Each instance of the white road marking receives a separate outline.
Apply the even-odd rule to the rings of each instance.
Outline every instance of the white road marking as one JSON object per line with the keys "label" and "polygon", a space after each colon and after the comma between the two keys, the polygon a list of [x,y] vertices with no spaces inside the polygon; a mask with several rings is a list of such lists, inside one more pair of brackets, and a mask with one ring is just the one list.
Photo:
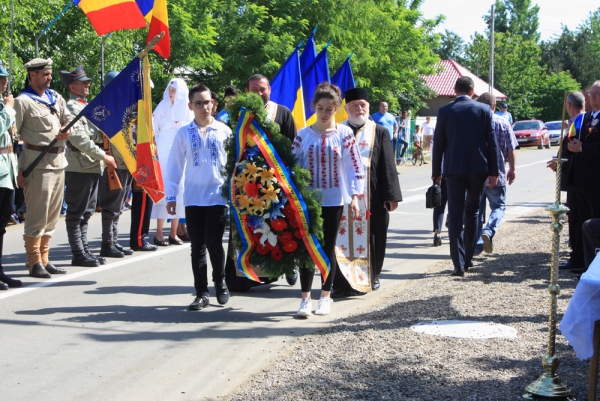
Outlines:
{"label": "white road marking", "polygon": [[189,243],[186,243],[181,246],[174,246],[164,250],[147,252],[143,252],[145,254],[128,258],[117,262],[107,264],[99,267],[91,268],[76,273],[63,275],[55,275],[56,278],[53,278],[17,289],[11,289],[0,295],[0,300],[13,296],[23,294],[27,292],[53,285],[53,284],[71,280],[125,265],[163,255],[191,247]]}

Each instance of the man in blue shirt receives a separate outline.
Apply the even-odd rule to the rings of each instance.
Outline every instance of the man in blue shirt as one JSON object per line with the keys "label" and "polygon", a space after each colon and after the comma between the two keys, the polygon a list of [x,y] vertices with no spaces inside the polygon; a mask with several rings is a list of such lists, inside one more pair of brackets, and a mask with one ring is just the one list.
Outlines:
{"label": "man in blue shirt", "polygon": [[501,110],[499,110],[495,111],[495,114],[503,117],[508,120],[512,127],[513,122],[513,118],[510,112],[507,111],[508,107],[509,106],[505,103],[502,103],[501,108]]}
{"label": "man in blue shirt", "polygon": [[398,126],[396,120],[392,114],[388,113],[388,104],[385,102],[381,102],[379,105],[379,112],[373,114],[372,118],[374,122],[383,126],[388,130],[395,154],[397,134]]}
{"label": "man in blue shirt", "polygon": [[[486,184],[484,191],[484,195],[481,200],[479,214],[478,229],[479,237],[478,244],[483,244],[483,250],[487,253],[493,252],[493,244],[492,240],[501,222],[504,215],[506,204],[505,198],[506,194],[506,184],[512,184],[515,178],[515,149],[518,143],[508,120],[495,113],[493,116],[493,122],[497,147],[498,171],[498,181],[496,186],[491,188]],[[478,97],[478,102],[489,105],[494,112],[496,105],[495,96],[487,92]],[[485,219],[486,199],[490,204],[490,213],[487,224],[484,228],[483,223]],[[505,164],[508,162],[509,166],[508,172],[506,172]]]}

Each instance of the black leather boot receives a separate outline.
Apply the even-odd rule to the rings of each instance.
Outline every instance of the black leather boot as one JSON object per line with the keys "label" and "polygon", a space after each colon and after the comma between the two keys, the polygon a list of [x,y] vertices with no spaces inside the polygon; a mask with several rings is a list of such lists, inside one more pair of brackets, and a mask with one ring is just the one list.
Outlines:
{"label": "black leather boot", "polygon": [[71,263],[73,266],[92,267],[98,267],[101,263],[96,259],[84,252],[74,253]]}
{"label": "black leather boot", "polygon": [[134,251],[130,249],[127,249],[122,246],[116,241],[115,242],[114,240],[113,245],[116,249],[120,251],[126,255],[133,255]]}
{"label": "black leather boot", "polygon": [[20,280],[16,280],[9,277],[4,273],[3,268],[0,264],[0,282],[2,282],[6,284],[9,288],[17,288],[22,286],[22,282]]}
{"label": "black leather boot", "polygon": [[40,278],[51,278],[51,277],[50,273],[46,270],[41,262],[38,262],[34,264],[29,273],[31,277]]}
{"label": "black leather boot", "polygon": [[113,243],[109,242],[107,243],[103,242],[101,246],[100,255],[101,256],[113,258],[122,258],[126,255],[125,254],[116,248]]}

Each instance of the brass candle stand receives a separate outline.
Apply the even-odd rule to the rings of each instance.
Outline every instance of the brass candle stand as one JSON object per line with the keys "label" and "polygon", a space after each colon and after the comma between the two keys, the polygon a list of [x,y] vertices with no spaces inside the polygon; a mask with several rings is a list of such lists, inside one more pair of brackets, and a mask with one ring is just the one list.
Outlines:
{"label": "brass candle stand", "polygon": [[[562,128],[561,137],[556,167],[556,195],[555,202],[545,209],[552,215],[553,221],[551,227],[553,234],[553,239],[550,276],[550,284],[548,288],[550,295],[550,309],[548,325],[548,333],[547,354],[542,361],[545,372],[536,380],[527,386],[523,398],[530,400],[574,400],[572,390],[562,383],[556,372],[559,367],[559,358],[555,356],[556,348],[557,298],[560,292],[558,281],[560,240],[560,233],[564,227],[560,219],[569,209],[560,202],[561,193],[562,149],[564,134],[564,127]],[[565,115],[567,96],[567,92],[565,92],[562,121],[566,120]]]}

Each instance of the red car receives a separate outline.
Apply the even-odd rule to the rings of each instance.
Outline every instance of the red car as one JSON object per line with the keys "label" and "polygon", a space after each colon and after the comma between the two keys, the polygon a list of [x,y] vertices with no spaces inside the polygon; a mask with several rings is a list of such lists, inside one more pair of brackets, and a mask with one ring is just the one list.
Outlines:
{"label": "red car", "polygon": [[549,149],[551,145],[550,142],[550,135],[544,123],[539,120],[525,120],[516,122],[512,127],[520,148],[522,146],[537,146],[539,150],[545,147]]}

